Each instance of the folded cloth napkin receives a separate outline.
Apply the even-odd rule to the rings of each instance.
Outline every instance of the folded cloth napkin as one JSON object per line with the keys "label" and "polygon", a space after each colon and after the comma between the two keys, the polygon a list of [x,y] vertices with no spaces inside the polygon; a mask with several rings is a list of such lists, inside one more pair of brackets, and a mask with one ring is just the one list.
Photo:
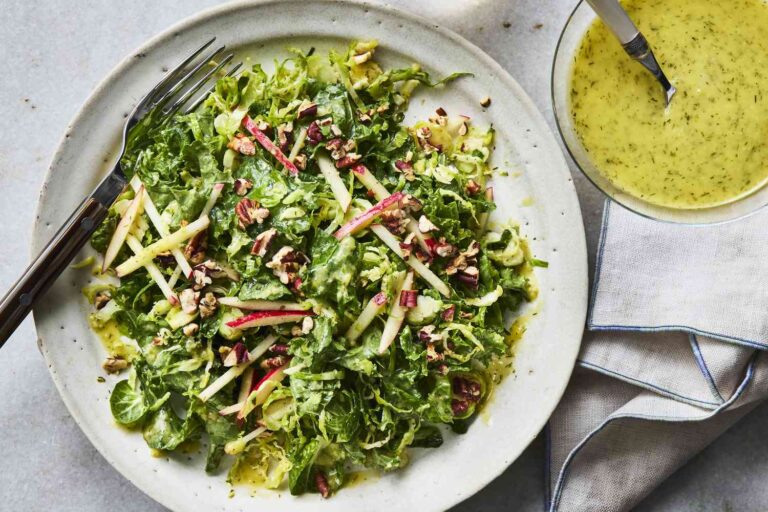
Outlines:
{"label": "folded cloth napkin", "polygon": [[767,211],[724,225],[702,227],[678,226],[641,218],[610,201],[606,203],[587,328],[576,372],[548,427],[548,509],[552,511],[623,511],[631,508],[684,463],[768,396],[768,357],[760,351],[768,347],[768,269],[764,256],[768,250]]}

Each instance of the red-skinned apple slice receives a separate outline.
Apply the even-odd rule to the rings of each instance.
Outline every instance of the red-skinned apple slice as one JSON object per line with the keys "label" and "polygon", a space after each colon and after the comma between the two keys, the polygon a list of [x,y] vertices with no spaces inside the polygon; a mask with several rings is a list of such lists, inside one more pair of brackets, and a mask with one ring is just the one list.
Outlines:
{"label": "red-skinned apple slice", "polygon": [[257,142],[285,167],[292,176],[298,175],[299,171],[298,169],[274,143],[260,130],[258,128],[252,119],[246,115],[243,120],[243,124],[246,130],[254,136]]}
{"label": "red-skinned apple slice", "polygon": [[379,293],[372,297],[358,317],[348,329],[345,336],[350,343],[354,343],[365,330],[379,314],[386,308],[387,300],[386,295],[382,292]]}
{"label": "red-skinned apple slice", "polygon": [[270,310],[265,311],[257,311],[226,323],[227,327],[238,329],[245,329],[263,326],[268,326],[301,321],[304,317],[316,315],[311,311]]}
{"label": "red-skinned apple slice", "polygon": [[208,400],[229,383],[238,377],[252,364],[268,350],[270,346],[274,344],[277,338],[273,335],[269,335],[252,350],[249,353],[249,360],[242,364],[230,368],[212,383],[198,394],[199,399],[204,402]]}
{"label": "red-skinned apple slice", "polygon": [[[395,299],[390,309],[389,316],[384,327],[378,350],[378,354],[383,354],[391,345],[397,336],[404,321],[406,313],[406,308],[400,305],[400,301]],[[395,296],[399,298],[404,290],[410,290],[413,285],[414,279],[414,274],[412,270],[406,276],[398,290]]]}
{"label": "red-skinned apple slice", "polygon": [[354,218],[341,227],[333,236],[338,240],[340,240],[347,236],[351,235],[367,227],[379,216],[385,211],[398,205],[398,203],[405,195],[401,192],[397,192],[383,199],[378,203],[363,213]]}
{"label": "red-skinned apple slice", "polygon": [[[354,175],[367,189],[373,193],[375,198],[379,201],[389,196],[389,192],[375,177],[365,165],[359,164],[352,169]],[[410,232],[414,234],[416,239],[421,247],[429,254],[433,254],[434,241],[432,236],[421,232],[418,228],[418,222],[409,215],[409,221],[405,228]]]}
{"label": "red-skinned apple slice", "polygon": [[106,271],[117,256],[125,241],[128,236],[133,225],[138,217],[140,216],[143,209],[144,195],[144,188],[142,184],[117,225],[113,235],[105,252],[102,268],[102,272]]}
{"label": "red-skinned apple slice", "polygon": [[235,297],[219,297],[218,302],[223,305],[240,309],[255,311],[268,311],[272,310],[285,311],[305,311],[309,309],[301,304],[285,301],[250,300],[241,300]]}
{"label": "red-skinned apple slice", "polygon": [[271,370],[259,381],[251,392],[237,415],[237,420],[243,420],[257,407],[265,402],[269,395],[275,388],[285,377],[285,370],[289,366],[287,364]]}

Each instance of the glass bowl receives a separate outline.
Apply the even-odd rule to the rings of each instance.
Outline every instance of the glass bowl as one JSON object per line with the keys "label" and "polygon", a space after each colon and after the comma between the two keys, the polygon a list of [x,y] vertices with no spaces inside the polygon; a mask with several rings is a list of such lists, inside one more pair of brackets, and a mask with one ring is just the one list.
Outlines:
{"label": "glass bowl", "polygon": [[[747,216],[768,205],[768,187],[763,187],[749,195],[726,204],[707,208],[695,209],[675,209],[652,204],[626,193],[609,182],[594,165],[576,133],[570,111],[569,93],[571,70],[573,59],[586,32],[596,18],[596,14],[584,0],[580,0],[565,25],[558,42],[552,67],[551,84],[552,103],[558,130],[568,152],[578,168],[595,186],[611,199],[626,208],[640,215],[656,220],[675,223],[700,225],[726,222]],[[653,44],[652,34],[647,34],[649,41]]]}

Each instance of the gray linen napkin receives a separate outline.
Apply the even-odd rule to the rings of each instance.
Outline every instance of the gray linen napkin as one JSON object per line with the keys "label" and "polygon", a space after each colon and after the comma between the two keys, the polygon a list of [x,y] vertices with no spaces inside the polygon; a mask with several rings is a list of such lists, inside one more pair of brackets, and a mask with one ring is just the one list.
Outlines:
{"label": "gray linen napkin", "polygon": [[768,250],[767,211],[724,225],[701,227],[678,226],[650,221],[607,201],[604,216],[586,334],[574,376],[560,405],[551,419],[548,434],[549,480],[549,511],[624,511],[634,506],[668,476],[768,396],[768,359],[759,349],[768,348],[768,269],[764,256]]}

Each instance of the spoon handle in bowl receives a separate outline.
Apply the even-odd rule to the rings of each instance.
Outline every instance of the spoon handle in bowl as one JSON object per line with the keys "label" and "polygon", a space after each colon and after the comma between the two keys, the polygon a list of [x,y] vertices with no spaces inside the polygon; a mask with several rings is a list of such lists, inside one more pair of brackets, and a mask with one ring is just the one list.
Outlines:
{"label": "spoon handle in bowl", "polygon": [[635,39],[639,31],[627,13],[617,0],[586,0],[597,14],[620,41],[623,46]]}

